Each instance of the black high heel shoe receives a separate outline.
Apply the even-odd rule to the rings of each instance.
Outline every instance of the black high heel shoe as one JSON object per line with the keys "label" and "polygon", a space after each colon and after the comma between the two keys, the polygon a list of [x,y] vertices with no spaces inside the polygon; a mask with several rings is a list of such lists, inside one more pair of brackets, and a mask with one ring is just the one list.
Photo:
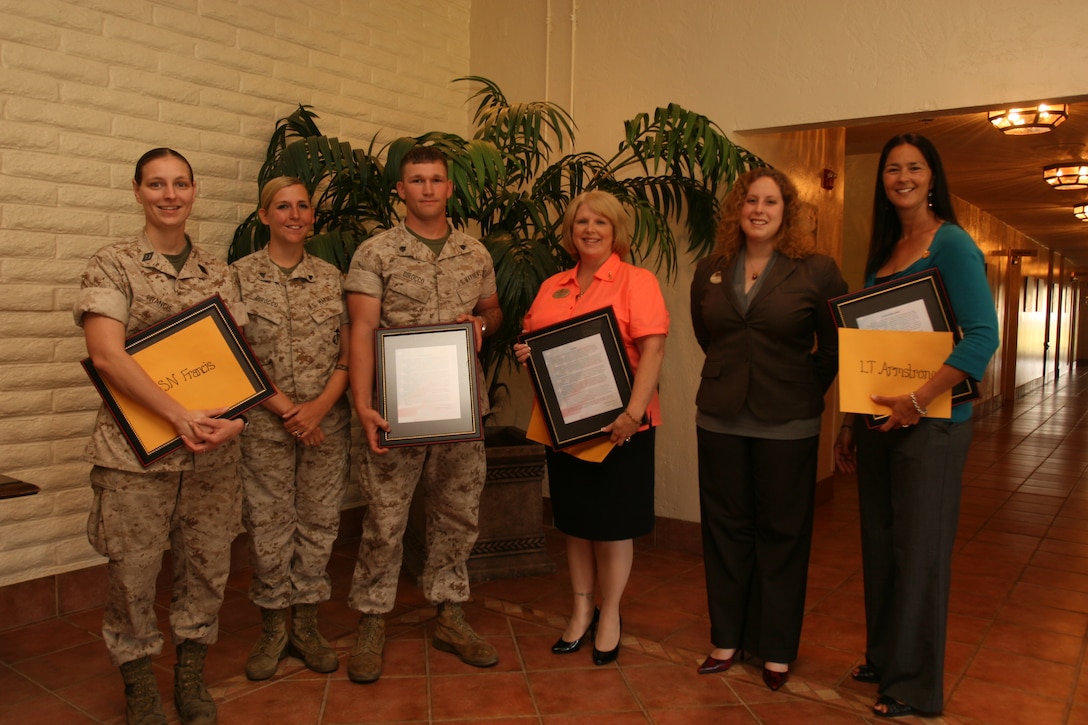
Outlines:
{"label": "black high heel shoe", "polygon": [[596,607],[590,624],[582,636],[572,641],[566,641],[561,636],[551,648],[552,654],[567,654],[577,652],[586,638],[594,635],[599,620],[600,612]]}
{"label": "black high heel shoe", "polygon": [[[594,644],[593,651],[593,661],[595,665],[600,666],[609,664],[617,660],[620,647],[620,642],[618,639],[616,646],[612,649],[608,651],[599,651]],[[620,624],[620,640],[622,639],[622,617],[620,617],[619,626]]]}

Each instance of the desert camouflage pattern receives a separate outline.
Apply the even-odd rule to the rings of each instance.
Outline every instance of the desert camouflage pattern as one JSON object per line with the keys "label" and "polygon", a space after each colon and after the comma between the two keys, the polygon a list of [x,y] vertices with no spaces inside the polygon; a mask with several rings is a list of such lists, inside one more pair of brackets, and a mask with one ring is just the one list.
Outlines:
{"label": "desert camouflage pattern", "polygon": [[[102,632],[111,658],[116,665],[161,652],[162,641],[153,607],[163,551],[170,547],[174,578],[169,620],[174,639],[212,644],[218,635],[218,615],[229,570],[231,541],[240,529],[241,488],[238,470],[239,446],[234,439],[209,453],[195,455],[182,448],[144,468],[141,464],[104,404],[99,412],[86,455],[95,465],[90,476],[94,497],[87,527],[89,540],[97,552],[108,558],[109,591]],[[125,324],[126,334],[133,334],[219,293],[240,326],[248,321],[228,266],[194,247],[179,274],[165,257],[155,252],[143,231],[137,237],[103,248],[89,260],[73,310],[76,323],[81,325],[84,313],[100,314]]]}
{"label": "desert camouflage pattern", "polygon": [[[76,324],[82,325],[83,314],[92,313],[115,319],[125,325],[127,335],[131,335],[180,312],[216,294],[221,296],[238,325],[246,325],[247,317],[231,272],[225,263],[203,252],[195,246],[179,274],[164,256],[154,251],[145,233],[141,232],[137,237],[103,248],[93,256],[83,274],[73,312]],[[104,404],[100,409],[85,456],[90,462],[103,467],[142,473],[147,472],[209,470],[237,462],[240,455],[237,440],[230,441],[213,451],[196,456],[185,449],[177,450],[146,467],[142,465]]]}
{"label": "desert camouflage pattern", "polygon": [[[348,323],[339,270],[308,253],[287,278],[269,257],[266,250],[260,250],[231,264],[249,319],[245,335],[262,366],[277,388],[293,401],[300,402],[314,399],[323,391],[339,357],[341,326]],[[322,427],[326,432],[348,424],[350,416],[342,417],[348,410],[346,405],[335,409],[338,417]]]}
{"label": "desert camouflage pattern", "polygon": [[208,646],[217,640],[219,612],[230,568],[230,545],[240,526],[240,489],[236,464],[228,464],[217,469],[179,472],[166,471],[138,474],[95,466],[90,475],[94,496],[87,527],[89,541],[98,553],[108,558],[109,591],[102,632],[111,659],[115,665],[161,653],[163,641],[154,609],[156,586],[164,549],[170,548],[173,568],[173,584],[170,605],[170,627],[175,644],[189,639]]}
{"label": "desert camouflage pattern", "polygon": [[[331,598],[331,584],[326,569],[339,524],[339,510],[349,478],[350,408],[345,396],[332,407],[321,426],[326,438],[320,446],[306,447],[287,432],[280,417],[261,407],[249,412],[250,426],[241,437],[243,456],[241,467],[244,494],[243,519],[250,538],[250,557],[253,570],[249,595],[254,604],[267,609],[284,609],[292,605],[317,603]],[[245,333],[256,355],[277,388],[296,403],[314,399],[324,390],[339,358],[341,326],[347,323],[339,270],[307,253],[288,278],[262,250],[232,264],[250,318]]]}
{"label": "desert camouflage pattern", "polygon": [[[478,535],[479,500],[487,471],[482,442],[463,442],[428,446],[396,448],[383,455],[366,453],[361,486],[364,500],[368,505],[349,600],[351,608],[366,613],[383,613],[392,610],[403,553],[402,537],[405,530],[411,500],[417,485],[422,487],[427,514],[426,555],[423,577],[423,591],[430,603],[466,601],[470,596],[466,562]],[[447,323],[462,314],[471,314],[478,302],[497,292],[491,256],[480,242],[453,229],[438,258],[402,224],[365,242],[354,255],[344,289],[378,298],[382,301],[380,324],[384,327]],[[486,387],[481,370],[477,373],[481,412],[487,413]]]}
{"label": "desert camouflage pattern", "polygon": [[479,502],[487,473],[483,442],[454,443],[392,449],[382,456],[367,451],[362,486],[364,500],[368,506],[364,519],[362,535],[348,602],[351,608],[366,613],[386,613],[393,609],[403,554],[403,539],[411,501],[418,482],[422,490],[426,514],[426,559],[422,576],[423,593],[430,603],[467,601],[470,595],[467,562],[478,535]]}
{"label": "desert camouflage pattern", "polygon": [[[414,237],[402,224],[367,241],[355,252],[345,283],[347,292],[358,292],[381,300],[381,327],[390,327],[451,323],[461,314],[471,314],[478,302],[496,292],[494,269],[490,254],[480,242],[454,229],[437,259],[427,246]],[[483,370],[477,374],[481,414],[489,413]]]}

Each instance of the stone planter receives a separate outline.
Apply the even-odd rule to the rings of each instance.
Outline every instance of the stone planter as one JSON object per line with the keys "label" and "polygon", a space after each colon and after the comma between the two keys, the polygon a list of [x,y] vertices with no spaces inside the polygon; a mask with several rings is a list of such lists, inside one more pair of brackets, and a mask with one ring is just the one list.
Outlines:
{"label": "stone planter", "polygon": [[[545,468],[544,447],[525,438],[522,430],[511,427],[489,429],[486,435],[487,477],[480,504],[479,526],[480,532],[468,563],[470,581],[479,582],[499,578],[552,573],[556,567],[546,552],[543,524],[542,484]],[[417,580],[421,577],[425,555],[425,516],[422,503],[417,496],[412,505],[404,541],[404,567]]]}

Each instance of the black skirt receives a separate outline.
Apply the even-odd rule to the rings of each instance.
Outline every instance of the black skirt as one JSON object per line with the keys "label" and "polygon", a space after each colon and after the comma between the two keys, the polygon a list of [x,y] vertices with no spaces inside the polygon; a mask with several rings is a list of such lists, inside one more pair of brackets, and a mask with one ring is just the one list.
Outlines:
{"label": "black skirt", "polygon": [[627,444],[615,447],[601,463],[587,462],[562,452],[546,448],[551,503],[556,528],[570,536],[597,541],[615,541],[636,538],[650,533],[654,526],[654,451],[655,429],[637,432]]}

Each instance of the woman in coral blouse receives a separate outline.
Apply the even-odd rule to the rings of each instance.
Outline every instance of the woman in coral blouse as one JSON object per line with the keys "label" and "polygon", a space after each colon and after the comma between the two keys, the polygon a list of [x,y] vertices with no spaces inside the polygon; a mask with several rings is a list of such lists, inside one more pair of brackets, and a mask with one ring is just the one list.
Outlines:
{"label": "woman in coral blouse", "polygon": [[[567,551],[573,597],[572,614],[565,631],[551,650],[558,655],[576,652],[588,638],[593,638],[593,662],[601,666],[617,660],[621,633],[620,603],[633,563],[633,539],[651,532],[654,524],[654,431],[660,420],[657,387],[669,325],[669,316],[655,274],[623,261],[631,248],[627,216],[617,198],[605,192],[588,191],[571,200],[563,220],[563,247],[578,261],[575,267],[545,280],[522,324],[527,332],[609,306],[613,307],[634,375],[629,405],[604,429],[615,446],[601,463],[589,462],[550,447],[546,451],[552,507],[556,527],[567,536]],[[520,343],[514,347],[518,360],[525,363],[530,348]]]}

